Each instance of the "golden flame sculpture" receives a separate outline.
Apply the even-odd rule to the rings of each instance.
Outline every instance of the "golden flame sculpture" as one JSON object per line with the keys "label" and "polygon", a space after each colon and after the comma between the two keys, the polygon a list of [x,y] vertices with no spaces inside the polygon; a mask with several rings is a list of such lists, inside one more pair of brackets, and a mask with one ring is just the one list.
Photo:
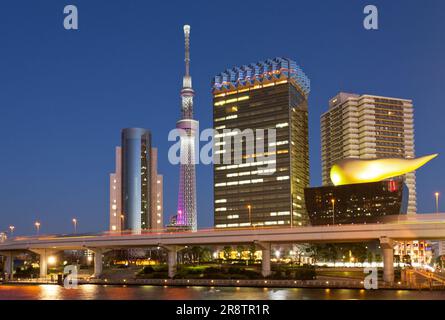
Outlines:
{"label": "golden flame sculpture", "polygon": [[335,186],[349,184],[360,183],[375,182],[402,175],[415,170],[422,166],[434,158],[438,156],[438,154],[434,154],[412,159],[390,158],[366,160],[352,158],[344,159],[332,166],[330,173],[330,177],[332,182]]}

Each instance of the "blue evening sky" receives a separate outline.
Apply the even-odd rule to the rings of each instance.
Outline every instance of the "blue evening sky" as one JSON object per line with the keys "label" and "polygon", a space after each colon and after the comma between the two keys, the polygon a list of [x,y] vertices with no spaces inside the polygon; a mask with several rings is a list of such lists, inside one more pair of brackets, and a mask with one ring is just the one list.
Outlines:
{"label": "blue evening sky", "polygon": [[[170,144],[166,137],[180,116],[180,90],[183,71],[183,23],[191,24],[191,70],[196,93],[195,115],[203,129],[212,126],[211,77],[227,68],[277,56],[294,58],[313,82],[309,105],[311,185],[321,185],[321,174],[319,117],[327,108],[328,99],[340,91],[383,95],[413,99],[415,108],[415,132],[416,152],[417,156],[438,152],[443,154],[417,172],[418,212],[433,212],[435,208],[433,192],[442,191],[445,209],[444,133],[445,31],[445,1],[361,1],[357,0],[327,1],[164,1],[47,0],[43,1],[3,0],[0,5],[0,230],[5,230],[11,224],[15,224],[17,234],[33,233],[33,223],[37,218],[42,224],[42,232],[68,232],[72,231],[71,218],[78,217],[80,231],[102,231],[108,227],[108,174],[114,170],[114,147],[120,143],[120,130],[125,127],[145,127],[152,131],[154,145],[160,149],[159,170],[165,177],[164,194],[165,220],[175,212],[178,186],[178,167],[168,164],[167,154]],[[200,165],[197,170],[198,218],[200,227],[212,226],[212,167]],[[79,31],[66,31],[63,27],[63,7],[68,4],[76,4],[79,10]],[[375,4],[379,10],[379,31],[368,31],[363,28],[363,9],[366,4]]]}

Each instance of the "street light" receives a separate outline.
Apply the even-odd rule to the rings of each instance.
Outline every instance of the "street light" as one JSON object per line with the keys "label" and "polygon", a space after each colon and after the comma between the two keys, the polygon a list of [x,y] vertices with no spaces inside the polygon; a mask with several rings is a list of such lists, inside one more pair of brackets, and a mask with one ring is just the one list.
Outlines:
{"label": "street light", "polygon": [[121,231],[125,229],[124,222],[125,217],[124,214],[121,214],[120,219],[121,217],[121,228],[120,229]]}
{"label": "street light", "polygon": [[335,225],[335,199],[333,198],[331,199],[332,207],[332,213],[333,225]]}
{"label": "street light", "polygon": [[13,231],[14,233],[15,226],[11,225],[12,226],[9,226],[11,238],[13,235]]}
{"label": "street light", "polygon": [[74,232],[76,235],[77,231],[77,220],[78,219],[74,218],[72,220],[74,227]]}
{"label": "street light", "polygon": [[250,204],[248,205],[247,206],[249,214],[249,222],[252,227],[251,213],[251,209],[252,207]]}
{"label": "street light", "polygon": [[439,194],[440,196],[439,192],[435,192],[435,196],[436,208],[436,212],[438,215],[439,211]]}
{"label": "street light", "polygon": [[279,259],[280,257],[280,252],[281,251],[277,250],[276,249],[275,254],[276,259]]}
{"label": "street light", "polygon": [[49,256],[47,262],[49,265],[55,265],[57,261],[56,257],[54,256]]}
{"label": "street light", "polygon": [[35,225],[37,231],[37,235],[39,235],[41,223],[38,221],[37,222],[36,220]]}

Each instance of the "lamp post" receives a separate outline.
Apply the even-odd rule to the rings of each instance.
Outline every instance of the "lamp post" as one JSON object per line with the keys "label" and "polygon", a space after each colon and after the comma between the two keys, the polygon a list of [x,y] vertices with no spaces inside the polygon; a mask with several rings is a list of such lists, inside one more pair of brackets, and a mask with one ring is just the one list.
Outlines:
{"label": "lamp post", "polygon": [[120,219],[121,217],[121,226],[120,231],[123,231],[125,229],[124,222],[125,218],[124,214],[121,214]]}
{"label": "lamp post", "polygon": [[9,226],[11,239],[13,237],[13,233],[14,233],[15,226],[11,225],[12,226]]}
{"label": "lamp post", "polygon": [[252,226],[251,213],[252,206],[250,205],[251,204],[247,205],[249,216],[249,220],[250,226]]}
{"label": "lamp post", "polygon": [[333,198],[331,199],[332,207],[332,220],[334,226],[335,224],[335,199]]}
{"label": "lamp post", "polygon": [[439,212],[439,197],[440,193],[439,192],[435,192],[435,197],[436,211],[437,215]]}
{"label": "lamp post", "polygon": [[36,229],[37,233],[37,235],[39,235],[41,223],[38,221],[36,221],[35,224]]}
{"label": "lamp post", "polygon": [[77,220],[78,219],[74,218],[72,220],[74,228],[74,234],[78,233],[77,232]]}

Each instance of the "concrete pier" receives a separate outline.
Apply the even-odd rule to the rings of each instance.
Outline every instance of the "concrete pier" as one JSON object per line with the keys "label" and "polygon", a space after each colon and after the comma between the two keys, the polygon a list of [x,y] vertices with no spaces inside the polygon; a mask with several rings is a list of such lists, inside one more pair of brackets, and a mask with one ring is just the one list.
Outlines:
{"label": "concrete pier", "polygon": [[254,244],[261,248],[262,252],[262,272],[263,277],[267,277],[271,275],[271,260],[270,262],[271,254],[271,243],[267,242],[257,242]]}
{"label": "concrete pier", "polygon": [[98,278],[102,275],[103,269],[103,259],[104,249],[99,248],[91,249],[94,253],[94,272],[93,276],[94,278]]}
{"label": "concrete pier", "polygon": [[384,282],[389,283],[393,283],[394,281],[394,241],[391,239],[386,237],[382,237],[381,239],[380,237],[380,244],[383,255],[383,264],[384,268],[383,277]]}

